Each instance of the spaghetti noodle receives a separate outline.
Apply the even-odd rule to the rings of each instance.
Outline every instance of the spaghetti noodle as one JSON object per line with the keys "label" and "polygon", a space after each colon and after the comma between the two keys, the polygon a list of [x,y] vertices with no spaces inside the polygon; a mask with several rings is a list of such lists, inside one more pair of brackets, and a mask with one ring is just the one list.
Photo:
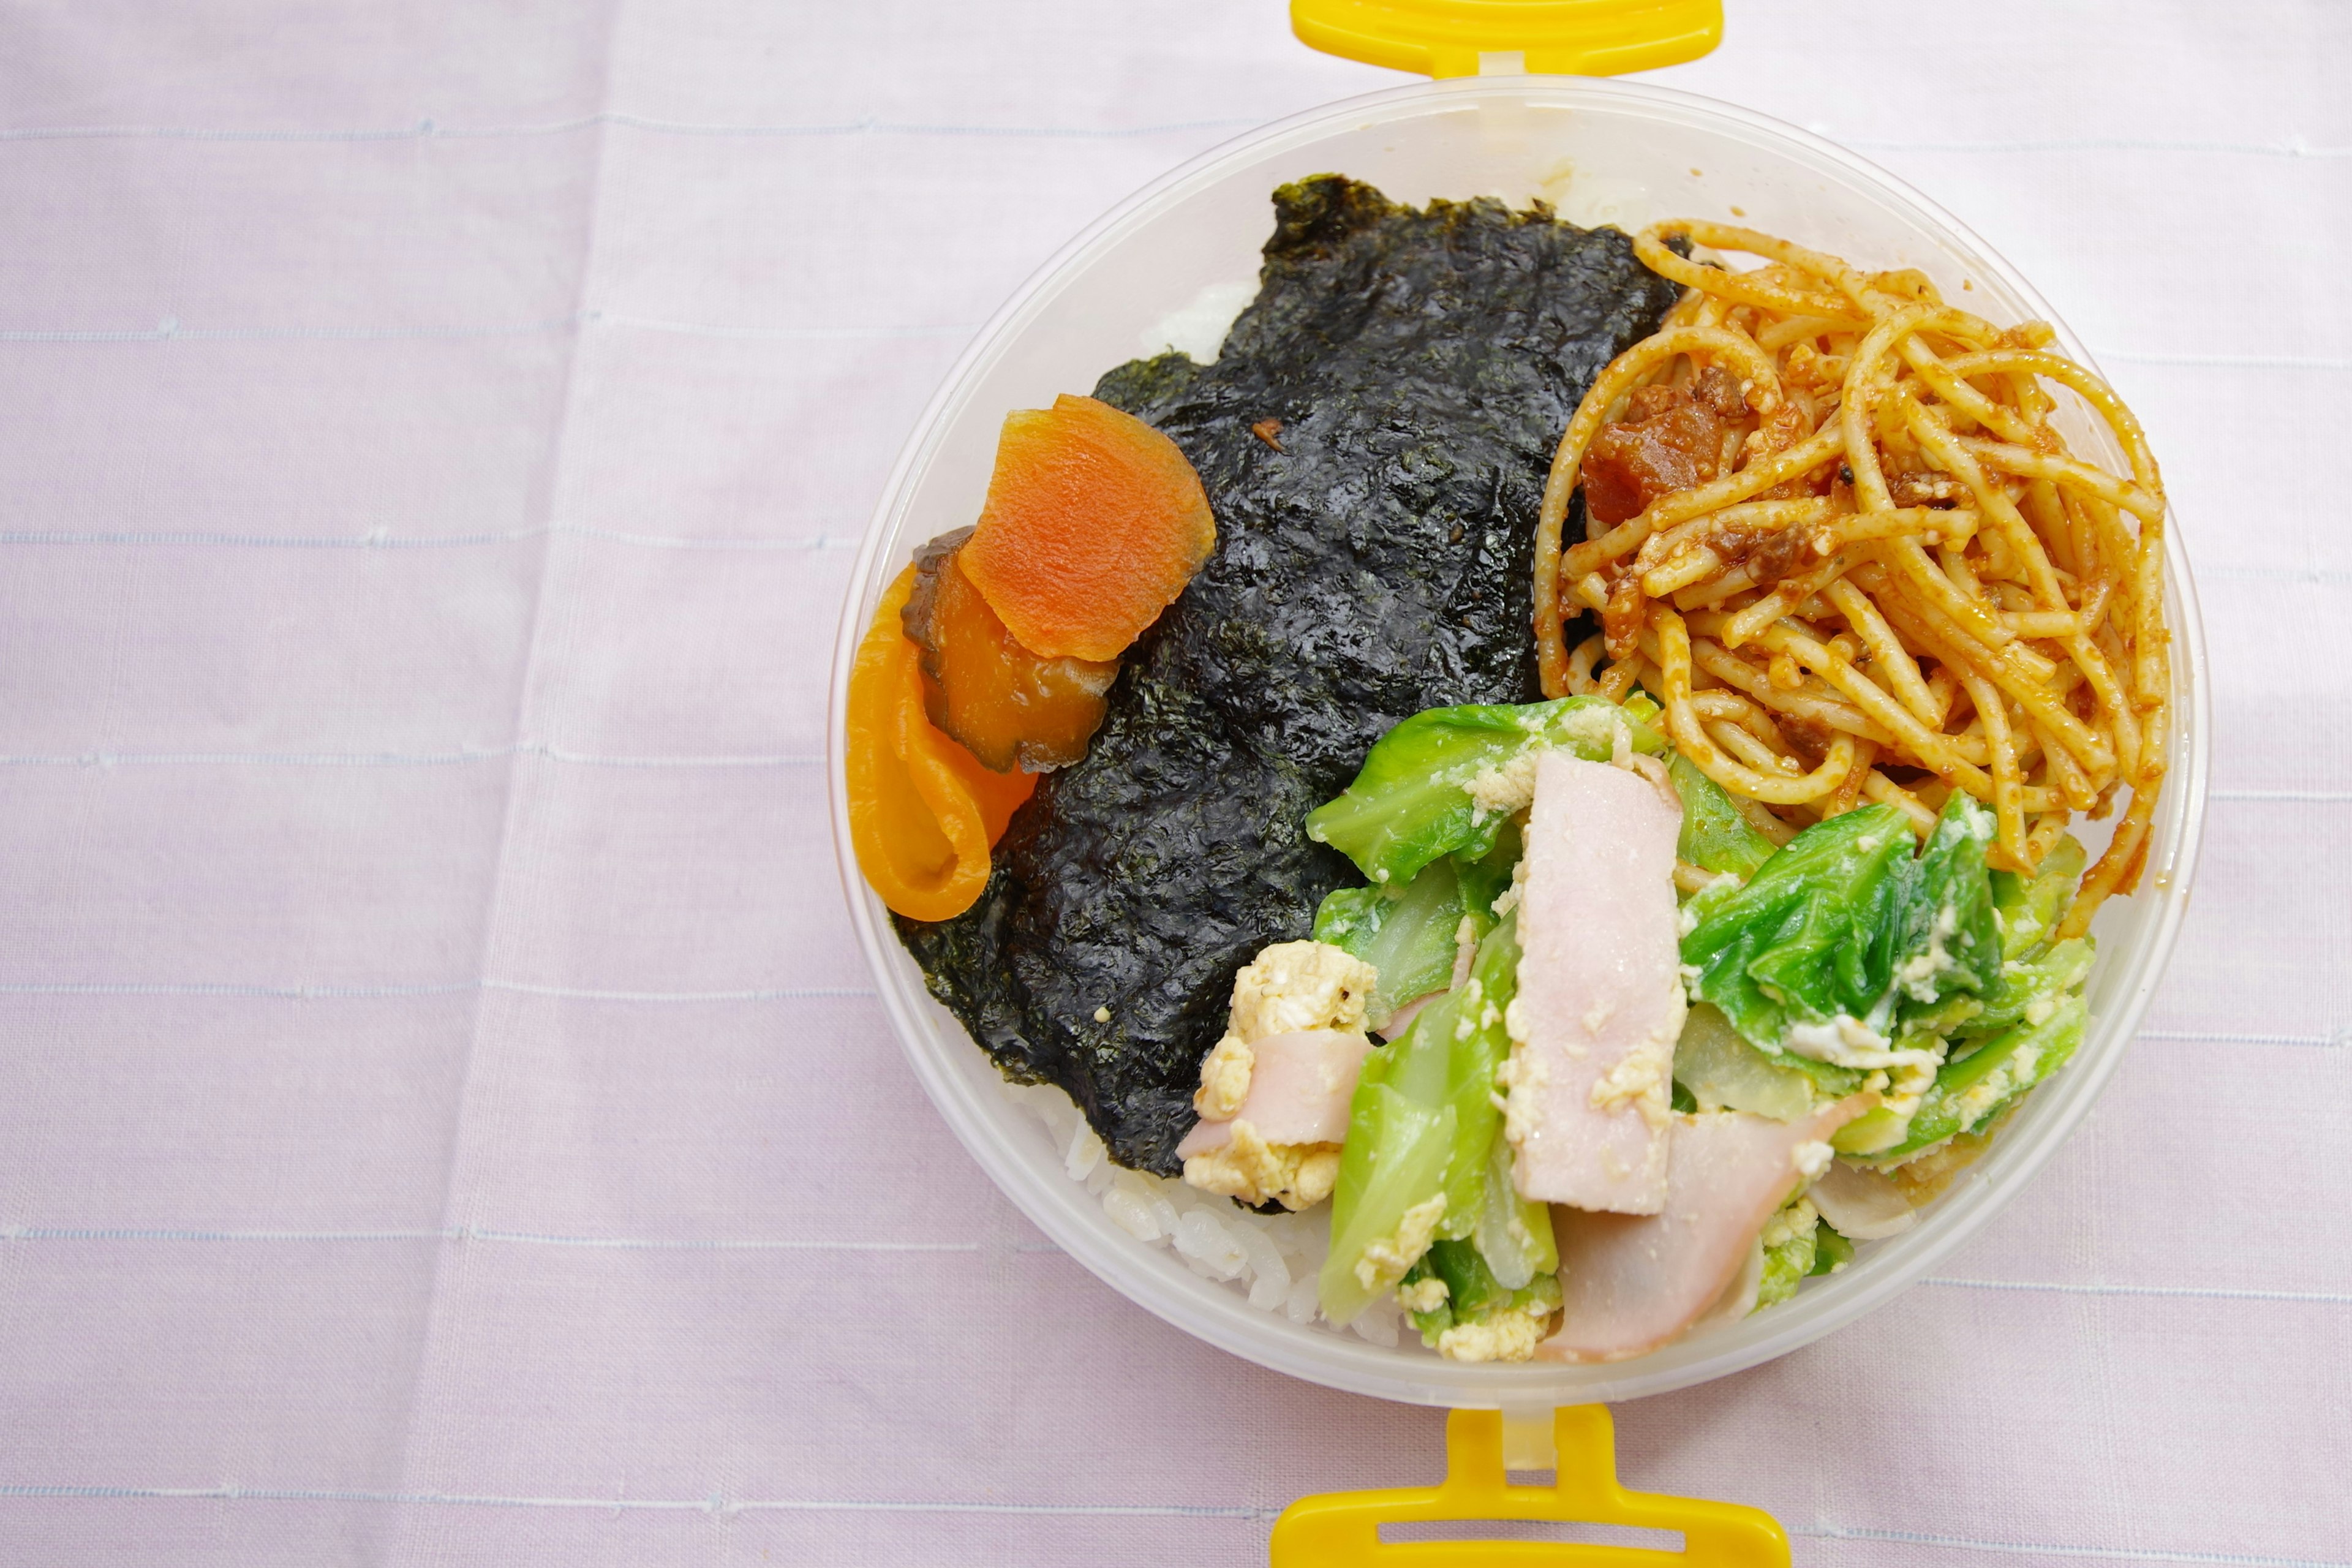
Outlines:
{"label": "spaghetti noodle", "polygon": [[[1658,332],[1622,354],[1595,381],[1558,446],[1543,500],[1536,545],[1535,626],[1544,692],[1623,695],[1637,683],[1660,701],[1676,749],[1781,835],[1871,800],[1895,805],[1925,833],[1949,790],[1962,789],[1995,812],[1994,865],[2032,870],[2077,813],[2102,818],[2129,794],[2107,849],[2085,875],[2063,934],[2080,934],[2105,897],[2137,887],[2165,773],[2171,675],[2162,600],[2163,489],[2137,420],[2101,380],[2054,352],[2046,324],[2002,329],[1947,303],[1918,272],[1873,272],[1746,228],[1683,219],[1654,226],[1635,240],[1641,260],[1686,290]],[[2116,475],[2072,454],[2055,425],[2063,391],[2112,431],[2130,472]],[[1761,258],[1744,272],[1690,258],[1669,240]],[[1571,496],[1582,489],[1586,538],[1562,541]],[[1570,649],[1562,623],[1584,611],[1601,627]]]}

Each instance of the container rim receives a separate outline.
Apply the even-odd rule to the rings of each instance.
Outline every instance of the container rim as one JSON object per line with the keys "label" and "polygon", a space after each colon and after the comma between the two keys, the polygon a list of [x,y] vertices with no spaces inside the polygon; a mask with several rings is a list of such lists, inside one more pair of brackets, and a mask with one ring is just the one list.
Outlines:
{"label": "container rim", "polygon": [[924,408],[893,467],[859,544],[836,630],[828,708],[828,787],[836,862],[860,947],[910,1067],[961,1142],[1009,1197],[1053,1241],[1134,1302],[1190,1334],[1275,1371],[1349,1393],[1423,1405],[1516,1409],[1635,1398],[1689,1386],[1770,1361],[1850,1323],[1910,1287],[1971,1237],[2037,1173],[2082,1120],[2127,1050],[2178,940],[2201,844],[2212,730],[2203,628],[2177,516],[2168,504],[2164,574],[2175,682],[2170,771],[2158,822],[2178,821],[2166,859],[2147,867],[2137,899],[2157,905],[2150,930],[2126,951],[2106,953],[2118,1004],[2093,1019],[2084,1050],[2006,1131],[1998,1153],[1966,1171],[1909,1233],[1879,1245],[1874,1266],[1820,1281],[1795,1301],[1723,1331],[1619,1363],[1470,1365],[1381,1349],[1254,1309],[1233,1289],[1171,1290],[1167,1256],[1121,1235],[1106,1247],[1097,1202],[1058,1168],[1043,1166],[980,1106],[972,1084],[920,1045],[930,1026],[890,977],[903,950],[856,866],[845,811],[845,697],[869,584],[911,489],[940,444],[961,389],[993,363],[1052,288],[1144,211],[1303,135],[1393,117],[1398,108],[1530,94],[1567,107],[1645,108],[1831,167],[1885,197],[1998,281],[2034,316],[2051,323],[2068,354],[2095,370],[2095,358],[2022,276],[1966,224],[1896,176],[1832,142],[1752,110],[1668,87],[1604,79],[1513,74],[1415,82],[1327,103],[1241,133],[1179,165],[1112,206],[1036,268],[977,332]]}

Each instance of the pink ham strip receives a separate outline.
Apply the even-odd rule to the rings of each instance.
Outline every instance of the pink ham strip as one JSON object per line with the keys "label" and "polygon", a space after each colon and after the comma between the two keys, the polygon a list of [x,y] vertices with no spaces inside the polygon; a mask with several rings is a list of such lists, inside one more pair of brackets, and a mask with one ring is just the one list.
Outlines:
{"label": "pink ham strip", "polygon": [[1780,1122],[1748,1113],[1727,1111],[1677,1116],[1664,1208],[1654,1216],[1632,1216],[1554,1209],[1565,1309],[1563,1328],[1537,1348],[1539,1357],[1570,1362],[1612,1362],[1645,1353],[1680,1336],[1715,1304],[1748,1262],[1764,1224],[1803,1179],[1794,1159],[1801,1144],[1827,1141],[1837,1129],[1878,1103],[1876,1094],[1851,1096],[1798,1123]]}
{"label": "pink ham strip", "polygon": [[[1255,1059],[1248,1090],[1233,1121],[1248,1121],[1265,1142],[1282,1144],[1339,1143],[1345,1141],[1351,1100],[1370,1043],[1361,1033],[1319,1030],[1271,1036],[1251,1047]],[[1180,1158],[1212,1152],[1230,1142],[1230,1122],[1203,1121],[1178,1145]]]}
{"label": "pink ham strip", "polygon": [[1402,1038],[1421,1011],[1447,993],[1444,991],[1432,991],[1397,1008],[1386,1024],[1378,1031],[1385,1041],[1392,1042]]}
{"label": "pink ham strip", "polygon": [[[1665,1108],[1673,1048],[1685,1009],[1679,969],[1679,929],[1673,876],[1681,814],[1649,780],[1629,771],[1552,751],[1540,758],[1526,840],[1527,877],[1519,910],[1518,1026],[1525,1038],[1515,1051],[1512,1122],[1516,1183],[1522,1196],[1592,1210],[1652,1215],[1666,1200],[1669,1121]],[[1594,1086],[1637,1052],[1655,1058],[1654,1094],[1648,1107],[1624,1099],[1609,1110],[1593,1103]]]}

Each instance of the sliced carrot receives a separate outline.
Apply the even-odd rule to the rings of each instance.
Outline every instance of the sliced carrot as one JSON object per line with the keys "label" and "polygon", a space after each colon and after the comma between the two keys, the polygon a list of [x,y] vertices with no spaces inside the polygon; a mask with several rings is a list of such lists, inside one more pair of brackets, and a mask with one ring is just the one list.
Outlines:
{"label": "sliced carrot", "polygon": [[892,584],[863,638],[853,667],[846,713],[846,768],[851,834],[860,868],[888,909],[912,919],[940,921],[961,912],[976,900],[989,878],[991,845],[1035,784],[1034,774],[995,774],[929,722],[925,713],[918,649],[904,635],[899,616],[914,584],[911,565]]}
{"label": "sliced carrot", "polygon": [[1078,761],[1106,712],[1108,689],[1118,671],[1118,662],[1041,658],[1018,643],[958,565],[959,550],[971,529],[933,541],[917,552],[915,586],[903,615],[906,634],[920,647],[927,710],[930,721],[992,770],[1044,772]]}
{"label": "sliced carrot", "polygon": [[1063,395],[1049,410],[1016,410],[1004,420],[982,519],[960,556],[964,574],[1018,641],[1038,656],[1101,661],[1118,658],[1178,595],[1214,547],[1215,525],[1198,476],[1173,441],[1141,420],[1092,398]]}
{"label": "sliced carrot", "polygon": [[[933,747],[970,790],[981,812],[986,840],[992,849],[1003,838],[1013,812],[1034,794],[1040,775],[1024,771],[998,772],[986,767],[968,750],[928,721],[920,728],[929,732],[924,742]],[[924,712],[919,704],[902,710],[902,721],[912,727],[908,715]]]}

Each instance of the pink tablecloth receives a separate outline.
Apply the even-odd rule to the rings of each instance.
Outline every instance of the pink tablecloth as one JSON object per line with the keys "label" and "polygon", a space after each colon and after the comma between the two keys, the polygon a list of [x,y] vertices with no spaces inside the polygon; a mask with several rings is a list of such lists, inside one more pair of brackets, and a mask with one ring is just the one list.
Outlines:
{"label": "pink tablecloth", "polygon": [[[13,1563],[1255,1563],[1277,1508],[1300,1492],[1432,1474],[1440,1419],[1295,1384],[1182,1339],[1047,1247],[982,1178],[915,1089],[846,934],[823,818],[824,662],[852,547],[898,441],[976,322],[1069,232],[1156,172],[1250,124],[1392,79],[1297,46],[1274,2],[855,5],[28,2],[0,15],[0,1558]],[[2352,1562],[2352,1053],[2342,958],[2352,931],[2352,629],[2340,476],[2352,411],[2352,13],[2336,5],[1735,3],[1725,49],[1664,79],[1807,122],[1891,164],[1979,225],[2092,338],[2165,454],[2209,611],[2221,745],[2200,901],[2168,988],[2104,1105],[2050,1172],[1945,1276],[1805,1353],[1621,1414],[1628,1479],[1769,1506],[1808,1563],[1950,1565],[1988,1558],[2299,1565]]]}

